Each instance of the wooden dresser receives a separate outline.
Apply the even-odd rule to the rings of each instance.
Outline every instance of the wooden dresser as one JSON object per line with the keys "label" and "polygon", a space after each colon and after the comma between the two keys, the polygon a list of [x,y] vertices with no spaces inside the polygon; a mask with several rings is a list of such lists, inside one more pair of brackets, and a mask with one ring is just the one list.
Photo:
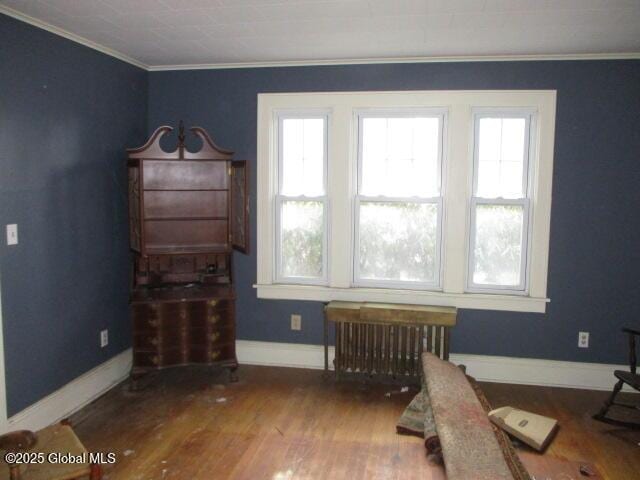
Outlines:
{"label": "wooden dresser", "polygon": [[236,380],[237,359],[235,349],[235,292],[233,286],[233,249],[248,253],[248,224],[247,171],[246,162],[232,160],[233,152],[218,147],[203,129],[196,127],[190,129],[203,142],[200,151],[192,152],[185,147],[184,128],[180,125],[177,150],[168,153],[160,147],[160,139],[174,129],[160,126],[143,147],[128,150],[130,242],[134,255],[132,290],[130,303],[133,328],[133,381],[152,370],[181,365],[202,364],[228,368],[231,380]]}
{"label": "wooden dresser", "polygon": [[142,370],[197,363],[213,364],[235,370],[237,363],[235,351],[235,331],[234,292],[231,286],[215,286],[198,285],[191,287],[171,287],[156,289],[138,289],[133,292],[131,303],[134,336],[133,340],[134,360],[134,367]]}

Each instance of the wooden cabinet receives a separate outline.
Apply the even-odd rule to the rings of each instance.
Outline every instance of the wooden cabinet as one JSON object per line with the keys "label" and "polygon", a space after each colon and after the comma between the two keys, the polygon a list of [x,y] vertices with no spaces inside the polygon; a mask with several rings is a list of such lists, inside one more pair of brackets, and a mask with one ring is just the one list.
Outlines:
{"label": "wooden cabinet", "polygon": [[237,367],[235,351],[235,314],[234,293],[231,286],[192,285],[194,286],[169,286],[151,289],[143,288],[134,290],[131,302],[131,311],[133,326],[134,375],[146,373],[147,370],[172,366],[199,363],[227,367],[233,370]]}
{"label": "wooden cabinet", "polygon": [[233,250],[249,253],[248,171],[246,161],[233,161],[233,152],[218,147],[203,129],[196,127],[189,129],[203,142],[200,151],[192,152],[185,147],[184,128],[180,125],[177,150],[168,153],[160,147],[160,139],[174,129],[165,126],[158,128],[143,147],[128,150],[130,243],[134,256],[131,314],[133,325],[134,376],[159,368],[196,363],[228,367],[232,374],[237,367],[235,348],[235,297],[232,274]]}

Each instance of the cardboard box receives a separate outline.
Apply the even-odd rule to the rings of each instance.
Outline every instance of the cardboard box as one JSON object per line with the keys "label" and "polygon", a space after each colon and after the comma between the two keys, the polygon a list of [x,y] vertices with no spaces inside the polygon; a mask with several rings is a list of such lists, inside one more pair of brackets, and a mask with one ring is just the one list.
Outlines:
{"label": "cardboard box", "polygon": [[489,417],[492,422],[503,429],[507,432],[538,451],[544,450],[550,441],[557,428],[557,420],[507,406],[493,410],[489,413]]}

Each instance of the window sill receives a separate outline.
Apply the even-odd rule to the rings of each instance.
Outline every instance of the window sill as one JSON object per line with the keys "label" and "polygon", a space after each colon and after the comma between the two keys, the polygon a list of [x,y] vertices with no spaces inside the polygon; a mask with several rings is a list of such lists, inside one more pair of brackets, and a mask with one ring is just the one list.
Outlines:
{"label": "window sill", "polygon": [[325,302],[337,300],[342,301],[373,302],[458,307],[456,308],[491,310],[544,313],[549,299],[524,296],[474,293],[450,293],[426,291],[368,288],[342,288],[302,285],[256,284],[258,298],[317,301]]}

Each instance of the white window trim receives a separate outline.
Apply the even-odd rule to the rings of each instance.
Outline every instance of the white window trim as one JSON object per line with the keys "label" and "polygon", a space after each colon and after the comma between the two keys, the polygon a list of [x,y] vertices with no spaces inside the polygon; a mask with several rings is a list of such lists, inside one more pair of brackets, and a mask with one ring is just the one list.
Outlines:
{"label": "white window trim", "polygon": [[[447,110],[442,108],[387,108],[385,109],[359,109],[354,111],[354,124],[357,128],[356,173],[356,182],[353,187],[355,192],[354,198],[353,247],[352,259],[353,263],[353,272],[352,287],[388,288],[397,289],[442,290],[442,254],[443,240],[442,236],[443,200],[442,172],[445,162],[443,157],[445,153],[444,142],[446,135]],[[370,196],[360,194],[362,182],[362,176],[363,118],[411,118],[416,116],[437,117],[440,123],[440,130],[438,150],[438,163],[437,168],[440,179],[439,191],[441,196],[433,197],[404,197]],[[386,203],[401,202],[408,202],[424,204],[435,204],[438,211],[437,225],[436,262],[438,272],[434,282],[379,280],[361,278],[359,270],[359,218],[361,202],[382,202]]]}
{"label": "white window trim", "polygon": [[[303,110],[288,109],[274,111],[274,122],[277,126],[277,139],[276,148],[277,154],[276,193],[274,197],[275,221],[275,229],[274,282],[280,284],[328,285],[329,272],[328,261],[329,212],[329,205],[327,188],[328,154],[327,150],[328,144],[328,130],[330,111],[326,109],[309,109]],[[290,196],[280,194],[282,187],[283,158],[282,153],[282,124],[285,119],[322,119],[324,123],[323,140],[324,147],[323,162],[323,183],[324,195],[308,196],[304,195]],[[282,203],[288,201],[311,201],[323,203],[323,216],[322,275],[318,277],[303,277],[285,276],[281,274],[281,211]]]}
{"label": "white window trim", "polygon": [[[469,210],[469,233],[467,259],[468,257],[466,291],[472,293],[503,293],[515,295],[528,295],[529,281],[531,234],[531,214],[532,164],[530,158],[535,158],[535,131],[537,111],[531,108],[473,108],[473,152],[472,193]],[[521,276],[520,284],[516,286],[474,284],[473,279],[473,272],[475,245],[475,226],[477,205],[518,205],[523,207],[523,236],[521,244],[521,262],[520,266]],[[523,161],[522,189],[524,196],[516,199],[506,198],[485,198],[477,196],[479,164],[479,122],[481,118],[525,118],[526,146]]]}
{"label": "white window trim", "polygon": [[[406,303],[497,310],[544,312],[549,300],[546,296],[556,100],[556,92],[552,90],[510,91],[347,92],[258,94],[257,197],[257,295],[262,298],[326,301],[335,300]],[[445,163],[442,174],[442,190],[444,197],[442,224],[442,292],[415,289],[353,287],[354,206],[357,152],[357,126],[353,122],[354,112],[363,109],[403,108],[445,108],[448,113]],[[534,108],[537,112],[533,163],[530,170],[531,180],[529,286],[527,295],[474,293],[466,291],[468,256],[469,206],[471,197],[473,153],[472,134],[459,132],[472,132],[474,108]],[[274,122],[274,112],[289,109],[329,109],[327,183],[328,207],[327,248],[329,252],[327,285],[276,284],[274,275],[275,207],[274,195],[277,191],[277,126]]]}

